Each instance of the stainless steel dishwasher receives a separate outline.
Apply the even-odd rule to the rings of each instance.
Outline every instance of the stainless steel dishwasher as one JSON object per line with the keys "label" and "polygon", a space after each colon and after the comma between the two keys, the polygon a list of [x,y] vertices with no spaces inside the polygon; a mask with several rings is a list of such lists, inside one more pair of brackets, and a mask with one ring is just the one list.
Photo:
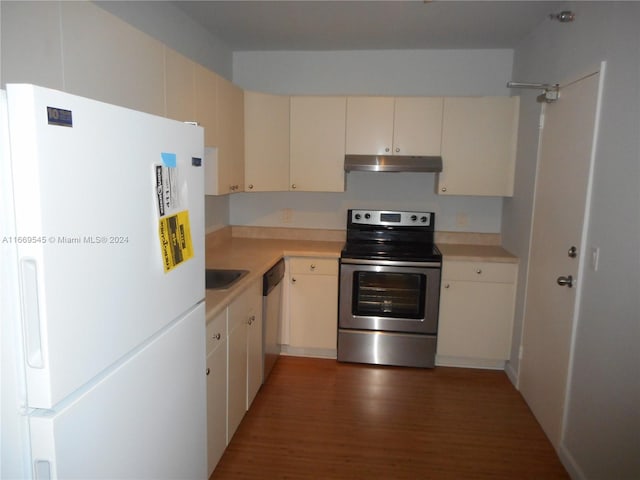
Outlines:
{"label": "stainless steel dishwasher", "polygon": [[284,259],[280,259],[277,263],[266,272],[263,277],[263,353],[264,357],[263,366],[263,383],[266,381],[281,352],[281,328],[282,282],[285,270],[285,264]]}

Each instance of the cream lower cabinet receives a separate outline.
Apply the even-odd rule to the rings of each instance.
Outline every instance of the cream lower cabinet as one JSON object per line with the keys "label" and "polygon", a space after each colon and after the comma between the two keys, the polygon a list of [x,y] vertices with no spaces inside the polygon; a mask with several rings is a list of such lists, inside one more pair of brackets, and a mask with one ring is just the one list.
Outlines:
{"label": "cream lower cabinet", "polygon": [[207,440],[208,462],[208,477],[212,473],[220,459],[227,445],[227,313],[226,309],[207,325],[206,332],[207,337],[206,342],[207,357],[206,361],[207,407]]}
{"label": "cream lower cabinet", "polygon": [[444,97],[442,136],[442,148],[443,170],[438,177],[437,193],[444,195],[512,196],[514,179],[519,109],[519,97]]}
{"label": "cream lower cabinet", "polygon": [[[261,383],[262,369],[261,365],[262,353],[262,343],[256,344],[255,337],[257,328],[261,328],[262,322],[262,311],[261,281],[257,280],[252,284],[237,298],[228,306],[228,397],[227,420],[227,441],[231,440]],[[260,384],[255,382],[259,374]],[[255,359],[260,358],[259,366]]]}
{"label": "cream lower cabinet", "polygon": [[288,288],[289,302],[289,352],[303,355],[336,357],[338,296],[338,263],[337,259],[303,257],[288,258],[289,282]]}
{"label": "cream lower cabinet", "polygon": [[444,260],[442,274],[438,335],[437,346],[437,365],[447,365],[498,368],[502,368],[510,353],[518,264],[507,263],[452,261]]}

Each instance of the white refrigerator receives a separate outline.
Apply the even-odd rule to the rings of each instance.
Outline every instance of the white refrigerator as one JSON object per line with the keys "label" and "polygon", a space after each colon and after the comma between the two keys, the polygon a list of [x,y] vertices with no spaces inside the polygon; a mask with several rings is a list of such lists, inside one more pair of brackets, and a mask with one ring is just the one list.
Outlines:
{"label": "white refrigerator", "polygon": [[0,478],[205,479],[207,474],[205,362],[203,129],[195,126],[40,87],[15,84],[0,92],[0,307],[1,311]]}

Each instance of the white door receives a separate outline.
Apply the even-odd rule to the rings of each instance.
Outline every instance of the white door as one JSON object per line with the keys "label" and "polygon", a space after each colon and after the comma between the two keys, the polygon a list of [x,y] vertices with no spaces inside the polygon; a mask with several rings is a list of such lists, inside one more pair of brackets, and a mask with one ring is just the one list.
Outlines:
{"label": "white door", "polygon": [[[545,105],[536,190],[523,335],[523,354],[519,375],[519,388],[527,402],[553,444],[557,446],[560,441],[573,329],[580,287],[580,271],[585,258],[583,242],[586,231],[587,210],[593,153],[600,74],[597,72],[560,88],[560,99],[555,103]],[[570,252],[573,246],[576,250],[575,256]],[[569,286],[569,278],[573,278],[573,285]]]}

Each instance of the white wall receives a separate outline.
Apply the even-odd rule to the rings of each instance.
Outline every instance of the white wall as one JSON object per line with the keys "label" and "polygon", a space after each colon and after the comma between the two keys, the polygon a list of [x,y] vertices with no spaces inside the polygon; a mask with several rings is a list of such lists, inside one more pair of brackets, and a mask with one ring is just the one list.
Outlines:
{"label": "white wall", "polygon": [[[350,208],[399,209],[436,212],[436,229],[440,231],[467,231],[493,233],[500,232],[500,216],[495,213],[500,211],[502,199],[494,197],[478,200],[468,197],[441,197],[436,195],[434,187],[435,174],[351,172],[347,174],[346,193],[314,193],[294,192],[272,193],[240,193],[232,196],[231,223],[235,225],[274,226],[283,226],[301,228],[318,228],[345,229],[347,216],[346,211]],[[465,220],[466,224],[460,226],[459,221]]]}
{"label": "white wall", "polygon": [[[601,61],[606,60],[600,130],[597,141],[593,190],[587,245],[600,247],[599,270],[585,269],[570,380],[565,429],[560,450],[561,457],[575,478],[598,479],[640,479],[640,292],[640,31],[640,5],[629,2],[575,2],[570,5],[577,17],[573,24],[546,21],[515,49],[513,78],[522,81],[562,82],[576,77]],[[530,94],[521,101],[520,138],[516,176],[516,197],[504,201],[503,236],[505,245],[523,258],[527,256],[538,132],[536,126],[539,112]],[[518,346],[522,327],[522,300],[524,284],[520,284],[514,338]],[[516,348],[511,362],[517,366]]]}
{"label": "white wall", "polygon": [[[234,52],[233,57],[233,81],[245,89],[285,95],[342,94],[441,96],[493,96],[510,95],[505,83],[511,79],[513,51],[503,50],[438,50],[299,52]],[[263,194],[252,193],[232,195],[230,201],[230,223],[266,226],[290,226],[308,228],[344,228],[347,208],[391,208],[435,211],[437,230],[472,231],[499,233],[501,228],[502,198],[441,197],[434,193],[434,174],[379,174],[351,172],[347,176],[347,191],[343,194],[317,194],[296,192]],[[283,209],[291,209],[291,222],[284,222]],[[468,218],[464,226],[457,220]]]}

